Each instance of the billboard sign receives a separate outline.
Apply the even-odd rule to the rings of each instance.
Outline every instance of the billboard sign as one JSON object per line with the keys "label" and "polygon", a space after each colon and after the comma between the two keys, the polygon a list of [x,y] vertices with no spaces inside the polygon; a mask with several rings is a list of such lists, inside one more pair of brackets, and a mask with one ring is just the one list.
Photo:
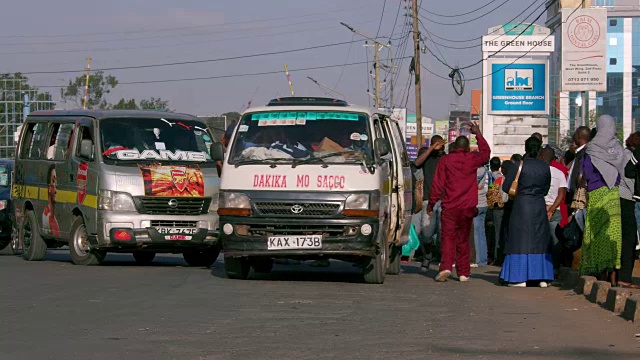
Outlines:
{"label": "billboard sign", "polygon": [[607,70],[606,66],[607,30],[607,8],[590,8],[588,9],[562,9],[562,91],[594,91],[603,92],[607,91]]}
{"label": "billboard sign", "polygon": [[[406,133],[405,135],[407,152],[410,159],[413,160],[417,157],[418,150],[421,146],[418,146],[417,139],[417,133],[416,114],[408,114],[406,118]],[[428,146],[431,137],[434,133],[434,125],[431,119],[423,116],[422,119],[422,124],[423,146]]]}
{"label": "billboard sign", "polygon": [[512,60],[495,60],[490,63],[489,95],[490,99],[488,113],[500,115],[548,115],[548,68],[546,60],[525,60],[513,62]]}

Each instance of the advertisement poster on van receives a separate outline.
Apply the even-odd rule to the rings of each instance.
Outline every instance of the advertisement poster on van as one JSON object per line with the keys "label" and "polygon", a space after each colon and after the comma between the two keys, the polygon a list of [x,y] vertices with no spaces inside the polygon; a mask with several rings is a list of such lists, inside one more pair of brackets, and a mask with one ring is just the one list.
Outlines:
{"label": "advertisement poster on van", "polygon": [[204,177],[202,171],[199,167],[194,165],[184,166],[169,166],[157,165],[138,165],[143,176],[145,192],[145,196],[160,196],[183,197],[204,197]]}

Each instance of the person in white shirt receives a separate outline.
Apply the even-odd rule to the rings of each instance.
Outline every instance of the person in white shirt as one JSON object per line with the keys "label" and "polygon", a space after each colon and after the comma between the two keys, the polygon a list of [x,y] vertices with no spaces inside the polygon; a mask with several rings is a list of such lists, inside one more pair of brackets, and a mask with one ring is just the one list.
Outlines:
{"label": "person in white shirt", "polygon": [[[554,269],[559,267],[562,254],[562,247],[555,234],[555,230],[561,220],[561,213],[559,209],[561,203],[567,191],[567,179],[562,171],[550,165],[551,181],[549,192],[545,197],[545,199],[553,244]],[[552,148],[547,147],[541,150],[540,159],[551,165],[551,161],[555,158],[555,153]]]}

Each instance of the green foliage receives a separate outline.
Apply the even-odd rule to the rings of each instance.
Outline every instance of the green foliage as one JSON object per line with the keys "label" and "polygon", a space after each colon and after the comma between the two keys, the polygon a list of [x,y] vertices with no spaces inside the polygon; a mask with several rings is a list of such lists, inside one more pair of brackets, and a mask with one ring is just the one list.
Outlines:
{"label": "green foliage", "polygon": [[169,107],[169,100],[163,100],[160,98],[156,98],[152,97],[148,99],[144,99],[140,100],[139,105],[140,109],[144,110],[167,111],[173,111]]}
{"label": "green foliage", "polygon": [[[87,100],[87,109],[105,109],[109,108],[109,105],[105,98],[105,95],[110,93],[112,89],[116,87],[119,81],[114,76],[106,75],[101,71],[97,71],[89,76],[89,88]],[[76,77],[74,80],[70,80],[66,88],[61,89],[61,98],[65,101],[72,101],[82,108],[86,81],[86,75]]]}
{"label": "green foliage", "polygon": [[121,98],[116,104],[110,107],[110,108],[114,109],[127,110],[137,110],[138,106],[133,98],[128,100]]}

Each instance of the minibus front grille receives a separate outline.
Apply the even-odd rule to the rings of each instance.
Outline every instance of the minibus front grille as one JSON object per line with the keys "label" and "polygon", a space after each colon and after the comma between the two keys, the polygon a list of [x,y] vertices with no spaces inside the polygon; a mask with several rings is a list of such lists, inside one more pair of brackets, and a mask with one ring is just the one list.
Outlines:
{"label": "minibus front grille", "polygon": [[207,213],[212,198],[175,197],[137,197],[136,201],[138,208],[138,212],[143,214],[162,215],[198,215]]}
{"label": "minibus front grille", "polygon": [[325,217],[334,216],[339,213],[341,204],[338,202],[319,202],[315,203],[293,202],[256,202],[254,205],[257,215],[268,216],[305,217]]}

